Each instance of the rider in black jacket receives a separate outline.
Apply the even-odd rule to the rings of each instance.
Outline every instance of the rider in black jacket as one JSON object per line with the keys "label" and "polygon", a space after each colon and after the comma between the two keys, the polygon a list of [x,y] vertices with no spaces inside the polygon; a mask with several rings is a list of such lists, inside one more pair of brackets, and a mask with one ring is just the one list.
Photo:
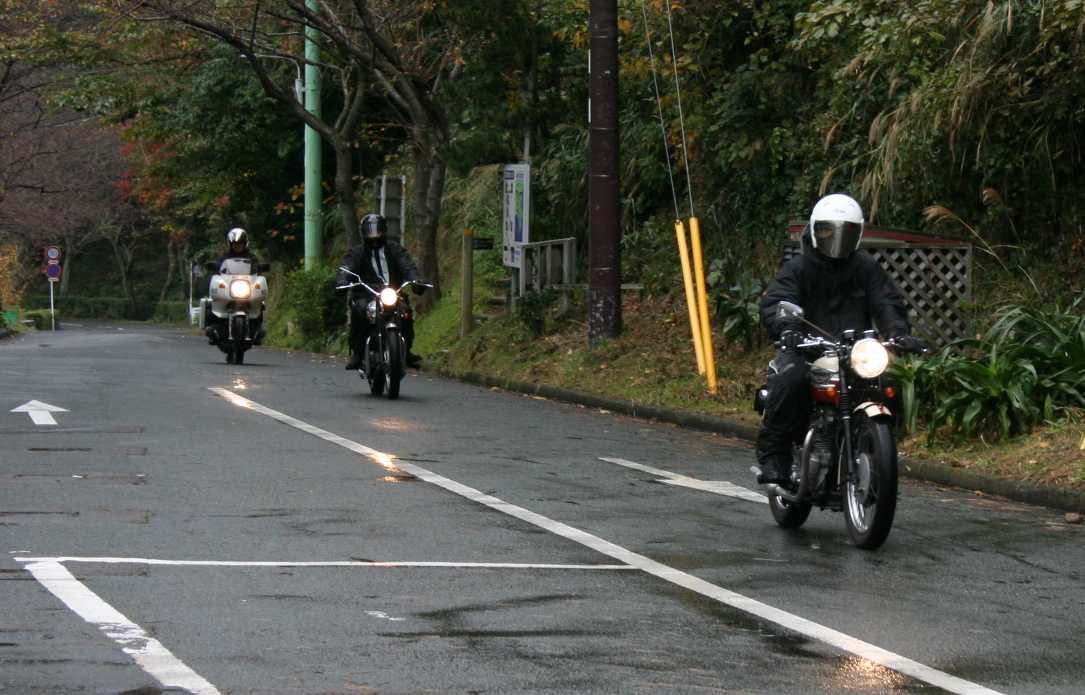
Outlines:
{"label": "rider in black jacket", "polygon": [[[363,243],[352,247],[344,257],[341,264],[361,277],[362,282],[378,290],[387,284],[397,288],[404,282],[418,280],[418,271],[408,252],[400,244],[387,239],[387,224],[385,218],[379,214],[371,213],[364,216],[359,224],[359,232]],[[364,362],[364,341],[372,326],[366,315],[365,308],[371,297],[363,293],[354,295],[352,291],[350,342],[352,357],[346,366],[347,370],[359,369]],[[406,360],[407,366],[416,367],[420,364],[420,358],[411,352],[414,335],[413,320],[409,311],[401,326],[407,352]],[[340,271],[335,284],[342,285],[352,283],[356,279]],[[418,294],[424,293],[425,287],[413,286],[414,291]]]}
{"label": "rider in black jacket", "polygon": [[782,319],[776,314],[779,301],[789,301],[802,307],[807,320],[835,336],[847,328],[861,331],[876,326],[884,337],[896,338],[904,345],[919,350],[922,340],[909,336],[910,328],[904,299],[892,279],[867,252],[857,250],[862,235],[864,222],[862,210],[855,200],[842,193],[823,197],[815,206],[803,236],[802,251],[787,261],[764,293],[760,305],[762,322],[773,341],[781,341],[784,347],[775,356],[776,371],[769,375],[763,422],[757,438],[757,458],[762,471],[758,483],[786,483],[790,467],[792,442],[801,440],[805,433],[810,406],[807,380],[808,366],[804,357],[793,349],[804,335],[803,324],[796,319]]}

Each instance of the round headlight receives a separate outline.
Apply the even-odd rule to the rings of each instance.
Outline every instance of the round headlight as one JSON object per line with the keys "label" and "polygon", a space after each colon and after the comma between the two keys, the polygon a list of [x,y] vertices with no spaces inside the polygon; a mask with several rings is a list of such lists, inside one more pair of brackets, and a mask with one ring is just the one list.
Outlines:
{"label": "round headlight", "polygon": [[380,293],[380,300],[382,305],[387,308],[395,306],[398,301],[398,296],[395,290],[391,288],[383,288]]}
{"label": "round headlight", "polygon": [[888,366],[889,356],[887,349],[877,340],[872,338],[864,338],[855,343],[851,352],[850,365],[857,375],[865,379],[872,379],[882,374]]}
{"label": "round headlight", "polygon": [[245,299],[249,298],[251,291],[250,283],[246,280],[233,280],[230,285],[230,294],[233,299]]}

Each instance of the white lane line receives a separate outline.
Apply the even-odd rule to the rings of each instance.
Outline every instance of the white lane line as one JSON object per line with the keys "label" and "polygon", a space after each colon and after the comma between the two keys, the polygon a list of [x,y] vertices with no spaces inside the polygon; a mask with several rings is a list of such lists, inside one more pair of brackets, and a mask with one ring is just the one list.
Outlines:
{"label": "white lane line", "polygon": [[587,532],[538,514],[434,473],[415,464],[395,460],[393,456],[348,440],[242,397],[226,389],[212,387],[210,390],[237,405],[252,410],[369,457],[380,466],[392,466],[456,494],[586,546],[615,559],[638,568],[647,573],[798,633],[828,644],[859,657],[959,695],[1003,695],[996,691],[938,670],[822,625],[718,586],[629,550]]}
{"label": "white lane line", "polygon": [[141,668],[167,688],[178,688],[201,695],[220,695],[220,691],[181,661],[159,642],[147,634],[143,629],[116,610],[79,581],[60,563],[52,561],[32,562],[25,567],[44,587],[88,623],[96,627],[104,634],[119,645]]}
{"label": "white lane line", "polygon": [[628,468],[648,473],[663,478],[660,482],[671,485],[690,488],[725,496],[729,496],[754,502],[767,504],[768,499],[765,495],[727,481],[708,481],[690,477],[621,458],[609,457],[599,457],[600,460]]}
{"label": "white lane line", "polygon": [[450,568],[576,570],[634,570],[638,568],[626,565],[525,563],[446,562],[434,561],[230,561],[208,560],[170,560],[149,558],[63,556],[51,557],[15,557],[18,562],[44,562],[67,563],[74,562],[108,564],[129,564],[171,566],[248,567],[362,567],[385,568]]}

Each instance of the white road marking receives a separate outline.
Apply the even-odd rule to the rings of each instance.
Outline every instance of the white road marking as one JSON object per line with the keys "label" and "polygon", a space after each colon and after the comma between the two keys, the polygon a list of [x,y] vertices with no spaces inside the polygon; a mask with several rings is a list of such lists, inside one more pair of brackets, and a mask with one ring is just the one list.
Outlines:
{"label": "white road marking", "polygon": [[167,688],[178,688],[201,695],[220,695],[220,691],[182,662],[159,642],[150,636],[139,626],[120,613],[80,582],[60,563],[46,560],[29,564],[25,568],[49,591],[88,623],[96,627],[104,634],[119,645],[141,668]]}
{"label": "white road marking", "polygon": [[395,460],[393,456],[349,440],[254,402],[225,389],[212,387],[211,391],[235,404],[367,456],[379,465],[399,469],[456,494],[586,546],[615,559],[638,568],[647,573],[808,637],[824,642],[846,652],[959,695],[1002,695],[996,691],[938,670],[814,622],[718,586],[629,550],[582,530],[554,520],[439,475],[417,465]]}
{"label": "white road marking", "polygon": [[13,409],[9,412],[25,412],[28,414],[35,425],[58,425],[52,414],[54,412],[69,412],[65,409],[35,400],[30,401]]}
{"label": "white road marking", "polygon": [[768,499],[765,495],[727,481],[708,481],[677,474],[672,472],[620,458],[608,457],[599,457],[600,460],[628,468],[648,473],[663,478],[660,482],[671,485],[686,487],[716,494],[734,497],[754,502],[767,504]]}
{"label": "white road marking", "polygon": [[404,621],[407,619],[400,617],[393,617],[382,611],[366,611],[366,614],[374,617],[391,621],[395,622],[398,621]]}
{"label": "white road marking", "polygon": [[208,560],[170,560],[149,558],[58,556],[54,557],[18,557],[13,559],[20,562],[33,562],[123,564],[170,566],[247,567],[329,567],[422,568],[511,569],[577,570],[633,570],[637,568],[627,565],[524,563],[448,562],[430,561],[230,561]]}

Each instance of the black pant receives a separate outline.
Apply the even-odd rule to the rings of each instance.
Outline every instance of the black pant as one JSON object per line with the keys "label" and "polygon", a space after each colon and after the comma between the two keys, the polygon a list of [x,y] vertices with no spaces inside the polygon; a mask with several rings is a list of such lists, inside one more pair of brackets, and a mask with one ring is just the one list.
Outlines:
{"label": "black pant", "polygon": [[776,367],[775,374],[770,370],[767,387],[768,395],[765,404],[764,417],[757,439],[757,458],[762,464],[768,460],[790,462],[792,443],[801,441],[807,429],[810,409],[809,380],[809,367],[803,356],[797,352],[780,350],[774,360]]}

